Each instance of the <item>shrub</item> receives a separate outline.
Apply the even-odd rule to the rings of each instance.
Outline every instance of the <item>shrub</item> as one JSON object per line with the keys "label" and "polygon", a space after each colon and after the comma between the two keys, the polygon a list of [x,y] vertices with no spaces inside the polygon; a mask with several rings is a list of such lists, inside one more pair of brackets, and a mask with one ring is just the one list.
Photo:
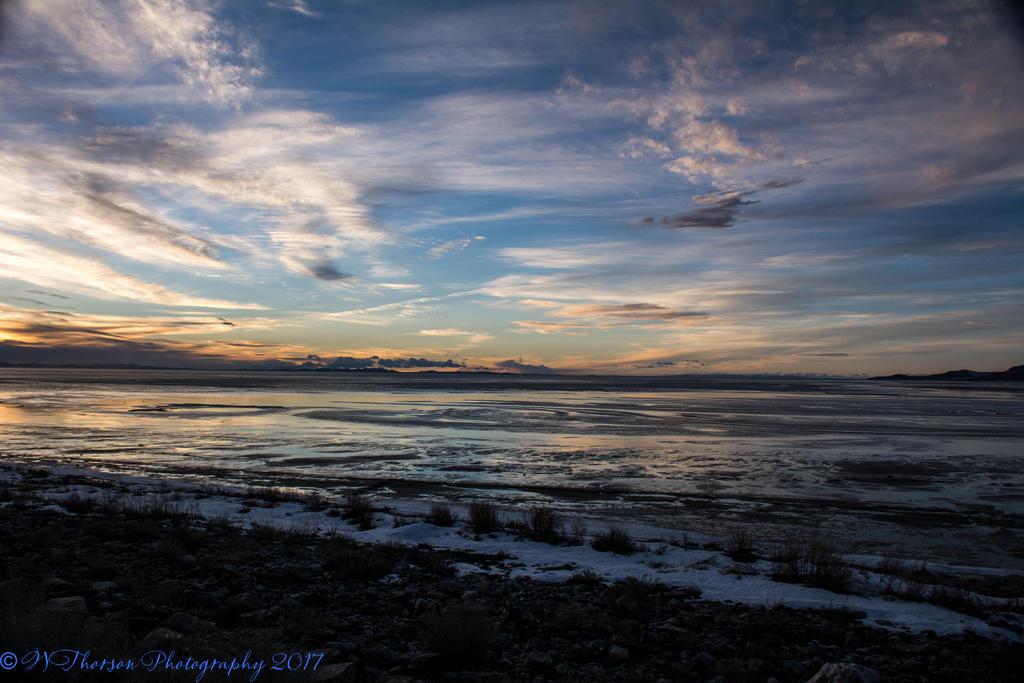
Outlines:
{"label": "shrub", "polygon": [[347,495],[342,516],[343,519],[349,520],[358,525],[360,530],[366,530],[374,528],[373,519],[374,514],[371,503],[368,498],[354,492]]}
{"label": "shrub", "polygon": [[788,538],[783,544],[776,546],[771,555],[773,565],[771,575],[774,580],[789,582],[795,582],[836,592],[847,592],[852,575],[831,543],[826,541],[815,541],[803,543]]}
{"label": "shrub", "polygon": [[138,496],[125,500],[123,511],[128,516],[138,518],[160,520],[177,515],[183,514],[183,509],[181,505],[170,501],[167,497],[156,495]]}
{"label": "shrub", "polygon": [[318,491],[313,491],[306,496],[304,501],[306,510],[316,512],[322,511],[328,507],[328,498],[322,493]]}
{"label": "shrub", "polygon": [[603,552],[611,552],[622,555],[628,555],[636,552],[639,548],[624,528],[613,525],[606,530],[596,535],[590,545],[596,550]]}
{"label": "shrub", "polygon": [[928,595],[928,601],[960,613],[975,616],[983,616],[985,611],[975,595],[968,591],[961,588],[940,585],[932,587]]}
{"label": "shrub", "polygon": [[643,601],[658,593],[664,592],[668,587],[657,579],[646,577],[640,578],[631,576],[614,581],[610,589],[611,593],[621,600],[633,602]]}
{"label": "shrub", "polygon": [[456,573],[453,563],[452,557],[447,553],[431,550],[416,554],[414,563],[430,574],[441,576],[450,576]]}
{"label": "shrub", "polygon": [[804,581],[805,585],[822,588],[836,592],[847,592],[852,576],[850,569],[844,565],[842,559],[831,542],[825,541],[811,541],[807,547],[807,555],[809,566],[809,577]]}
{"label": "shrub", "polygon": [[690,583],[690,584],[683,585],[676,588],[676,592],[682,599],[697,599],[701,597],[702,593],[702,589],[695,584]]}
{"label": "shrub", "polygon": [[570,525],[570,531],[568,541],[571,545],[584,545],[587,529],[587,524],[583,519],[575,518]]}
{"label": "shrub", "polygon": [[456,523],[457,517],[449,506],[439,503],[432,503],[430,512],[427,516],[426,521],[436,526],[443,527],[451,527]]}
{"label": "shrub", "polygon": [[592,570],[588,569],[584,569],[574,573],[566,582],[571,585],[594,586],[601,585],[605,582],[601,576]]}
{"label": "shrub", "polygon": [[788,582],[799,582],[800,578],[805,574],[802,545],[794,539],[788,538],[783,542],[775,546],[772,550],[769,558],[772,563],[771,575],[774,580]]}
{"label": "shrub", "polygon": [[726,541],[725,550],[725,554],[737,562],[751,562],[757,559],[757,551],[753,543],[752,535],[746,529],[738,528],[733,530]]}
{"label": "shrub", "polygon": [[527,536],[533,540],[555,545],[561,542],[564,536],[561,518],[552,510],[547,508],[533,507],[526,515],[524,519],[527,529]]}
{"label": "shrub", "polygon": [[246,499],[260,500],[264,501],[272,506],[276,503],[286,501],[292,498],[292,495],[282,489],[274,487],[266,487],[250,486],[247,490]]}
{"label": "shrub", "polygon": [[89,499],[82,496],[76,491],[62,501],[62,505],[69,513],[80,514],[88,512],[94,508],[94,503]]}
{"label": "shrub", "polygon": [[483,535],[497,531],[501,528],[501,522],[495,505],[491,503],[483,501],[473,501],[469,507],[469,523],[474,533]]}

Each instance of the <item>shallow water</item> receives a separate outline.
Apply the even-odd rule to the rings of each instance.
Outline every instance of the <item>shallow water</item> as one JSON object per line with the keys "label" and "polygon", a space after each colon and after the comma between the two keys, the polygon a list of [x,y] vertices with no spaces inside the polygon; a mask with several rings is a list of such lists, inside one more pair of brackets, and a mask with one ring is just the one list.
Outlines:
{"label": "shallow water", "polygon": [[55,461],[117,472],[201,479],[221,484],[283,485],[342,492],[366,485],[378,494],[463,499],[485,497],[505,503],[553,504],[563,510],[721,533],[732,524],[755,523],[772,536],[813,529],[836,535],[856,547],[900,550],[908,545],[1007,566],[1024,566],[1024,431],[1024,395],[1011,386],[908,384],[819,379],[538,377],[309,373],[0,369],[0,433],[3,459]]}

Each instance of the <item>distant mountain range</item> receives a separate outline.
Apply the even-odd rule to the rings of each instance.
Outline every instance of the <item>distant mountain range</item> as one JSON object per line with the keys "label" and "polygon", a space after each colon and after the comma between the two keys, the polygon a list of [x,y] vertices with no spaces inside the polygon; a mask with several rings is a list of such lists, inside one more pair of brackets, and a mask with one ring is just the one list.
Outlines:
{"label": "distant mountain range", "polygon": [[982,372],[963,369],[928,375],[916,375],[898,374],[869,378],[875,380],[909,380],[932,381],[1024,381],[1024,365],[1019,365],[1000,372]]}

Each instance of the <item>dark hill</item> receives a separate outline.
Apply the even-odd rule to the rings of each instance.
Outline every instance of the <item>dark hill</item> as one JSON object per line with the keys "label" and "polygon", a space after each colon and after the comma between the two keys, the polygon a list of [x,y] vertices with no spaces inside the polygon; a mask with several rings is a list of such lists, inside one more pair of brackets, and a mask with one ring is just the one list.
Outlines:
{"label": "dark hill", "polygon": [[871,380],[954,381],[1024,381],[1024,365],[1019,365],[1000,372],[982,372],[963,369],[928,375],[917,375],[897,374],[886,376],[872,377]]}

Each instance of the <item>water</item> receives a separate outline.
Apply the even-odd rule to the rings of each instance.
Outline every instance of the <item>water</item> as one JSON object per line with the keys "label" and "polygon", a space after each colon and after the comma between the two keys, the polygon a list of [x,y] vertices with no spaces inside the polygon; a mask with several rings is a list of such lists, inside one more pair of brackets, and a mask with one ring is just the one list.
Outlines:
{"label": "water", "polygon": [[276,485],[341,493],[360,486],[376,495],[464,500],[484,497],[508,505],[551,505],[566,513],[644,521],[674,528],[719,532],[737,524],[754,525],[764,537],[814,533],[831,533],[851,549],[906,551],[1013,568],[1024,568],[1024,394],[1014,386],[902,383],[822,379],[545,377],[471,375],[0,369],[0,459],[74,464],[106,471],[238,485]]}

